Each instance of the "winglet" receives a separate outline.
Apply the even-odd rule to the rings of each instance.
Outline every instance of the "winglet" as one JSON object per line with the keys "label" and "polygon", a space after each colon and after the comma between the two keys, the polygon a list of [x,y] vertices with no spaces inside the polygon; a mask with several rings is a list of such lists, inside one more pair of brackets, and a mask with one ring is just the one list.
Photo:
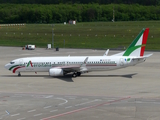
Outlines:
{"label": "winglet", "polygon": [[88,60],[88,57],[86,57],[86,58],[83,63],[82,65],[81,63],[81,67],[86,67],[86,64]]}
{"label": "winglet", "polygon": [[88,58],[87,56],[85,60],[84,61],[85,66],[88,60]]}
{"label": "winglet", "polygon": [[103,56],[108,56],[109,50],[108,48],[107,50],[104,54]]}
{"label": "winglet", "polygon": [[86,64],[88,60],[88,57],[86,57],[86,58],[83,63],[84,64],[81,64],[80,70],[81,72],[88,71],[87,67],[86,69]]}

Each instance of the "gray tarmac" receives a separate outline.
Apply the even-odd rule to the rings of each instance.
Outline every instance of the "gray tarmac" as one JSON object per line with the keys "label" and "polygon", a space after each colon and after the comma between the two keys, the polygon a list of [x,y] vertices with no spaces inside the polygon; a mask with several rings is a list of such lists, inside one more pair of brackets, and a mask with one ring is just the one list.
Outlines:
{"label": "gray tarmac", "polygon": [[[65,77],[57,77],[59,78],[50,77],[47,72],[41,72],[36,74],[31,72],[29,73],[22,73],[21,72],[22,76],[18,78],[17,74],[14,74],[4,68],[4,65],[14,59],[23,57],[38,56],[81,56],[104,55],[105,50],[77,49],[61,49],[57,52],[53,50],[49,50],[42,48],[36,48],[36,50],[23,50],[19,47],[0,47],[0,120],[50,120],[54,119],[63,120],[121,120],[159,120],[160,118],[160,52],[145,52],[145,54],[153,53],[153,55],[149,58],[145,62],[138,65],[122,69],[112,71],[94,72],[83,74],[79,77],[73,79],[70,74]],[[121,51],[110,51],[109,54],[114,54]]]}

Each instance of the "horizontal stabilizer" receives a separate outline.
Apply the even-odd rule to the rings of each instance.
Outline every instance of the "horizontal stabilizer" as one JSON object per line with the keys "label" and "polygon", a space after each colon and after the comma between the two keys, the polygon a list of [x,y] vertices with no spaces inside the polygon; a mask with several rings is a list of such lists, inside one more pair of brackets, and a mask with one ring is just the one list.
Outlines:
{"label": "horizontal stabilizer", "polygon": [[142,57],[147,58],[153,55],[153,53],[145,55]]}
{"label": "horizontal stabilizer", "polygon": [[133,61],[135,61],[135,60],[140,62],[141,61],[145,61],[146,59],[147,58],[151,56],[152,55],[154,54],[147,54],[149,55],[145,55],[142,57],[132,58]]}

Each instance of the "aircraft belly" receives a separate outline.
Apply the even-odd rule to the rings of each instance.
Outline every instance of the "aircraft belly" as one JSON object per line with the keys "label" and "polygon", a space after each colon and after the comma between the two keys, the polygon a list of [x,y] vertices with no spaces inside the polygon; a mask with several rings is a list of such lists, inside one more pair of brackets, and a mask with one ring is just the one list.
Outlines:
{"label": "aircraft belly", "polygon": [[24,67],[25,68],[20,68],[15,71],[15,73],[20,72],[48,72],[50,68],[30,68],[32,67],[28,68]]}
{"label": "aircraft belly", "polygon": [[38,72],[48,72],[50,68],[43,67],[45,68],[35,68],[31,71]]}
{"label": "aircraft belly", "polygon": [[33,71],[35,69],[33,68],[26,68],[25,71]]}
{"label": "aircraft belly", "polygon": [[25,71],[25,68],[23,67],[21,68],[17,68],[13,69],[13,73],[16,73]]}
{"label": "aircraft belly", "polygon": [[115,66],[106,66],[108,67],[104,66],[97,67],[93,66],[89,66],[88,68],[87,66],[88,71],[106,71],[114,69],[118,68]]}

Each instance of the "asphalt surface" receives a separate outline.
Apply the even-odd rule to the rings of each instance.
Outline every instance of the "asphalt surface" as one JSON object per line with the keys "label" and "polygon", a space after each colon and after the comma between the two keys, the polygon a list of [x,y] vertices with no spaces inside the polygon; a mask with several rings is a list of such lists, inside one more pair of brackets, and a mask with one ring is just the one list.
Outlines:
{"label": "asphalt surface", "polygon": [[[21,72],[22,76],[18,78],[17,74],[14,74],[4,68],[4,65],[14,59],[23,57],[38,56],[82,56],[103,55],[105,51],[103,50],[79,49],[61,49],[57,52],[53,50],[49,50],[40,48],[36,48],[36,50],[23,50],[19,47],[0,47],[0,120],[50,120],[54,119],[63,120],[121,120],[160,120],[160,60],[160,52],[146,52],[146,54],[153,53],[153,55],[144,62],[139,65],[117,70],[112,71],[94,72],[83,74],[79,77],[73,79],[70,74],[65,77],[57,77],[59,78],[50,77],[47,72],[41,72],[36,74],[31,72],[29,73],[22,73]],[[114,54],[121,51],[110,51],[108,55]]]}

